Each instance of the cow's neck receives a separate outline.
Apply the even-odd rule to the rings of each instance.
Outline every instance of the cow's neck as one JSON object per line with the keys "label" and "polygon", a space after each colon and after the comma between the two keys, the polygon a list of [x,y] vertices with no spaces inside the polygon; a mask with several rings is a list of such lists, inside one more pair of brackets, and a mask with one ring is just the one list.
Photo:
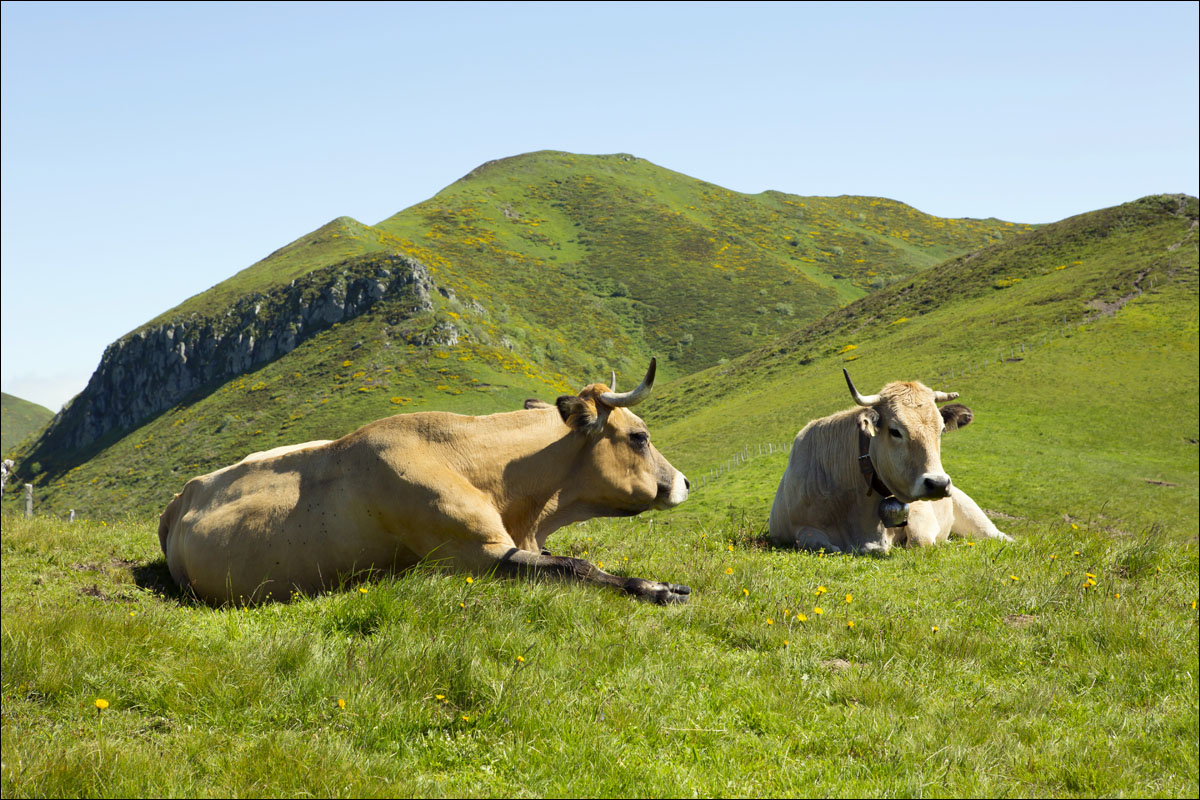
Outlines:
{"label": "cow's neck", "polygon": [[[470,459],[477,467],[470,476],[472,483],[492,498],[515,544],[526,549],[539,549],[550,533],[567,524],[595,516],[577,502],[577,487],[571,482],[575,468],[587,445],[585,437],[573,433],[564,425],[556,408],[517,412],[484,419],[493,424],[482,427],[467,445],[478,447],[477,455],[486,456],[491,449],[496,458]],[[496,452],[496,445],[504,452]]]}

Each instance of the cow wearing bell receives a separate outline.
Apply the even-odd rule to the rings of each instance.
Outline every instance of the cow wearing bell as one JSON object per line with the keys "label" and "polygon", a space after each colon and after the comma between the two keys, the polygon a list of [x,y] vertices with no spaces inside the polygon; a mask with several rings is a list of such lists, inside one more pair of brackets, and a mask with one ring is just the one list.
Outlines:
{"label": "cow wearing bell", "polygon": [[546,537],[561,526],[599,516],[632,516],[646,510],[672,508],[688,498],[689,482],[651,444],[645,423],[629,409],[649,396],[657,364],[652,360],[644,381],[631,392],[619,393],[604,384],[590,384],[577,395],[560,397],[554,405],[530,401],[524,410],[479,417],[433,412],[399,415],[373,422],[338,440],[310,442],[251,455],[234,465],[190,480],[160,516],[159,539],[173,579],[205,601],[216,603],[286,599],[294,592],[311,593],[338,586],[372,572],[394,572],[427,561],[470,572],[553,577],[607,586],[659,603],[684,602],[691,591],[685,586],[611,575],[582,560],[543,554]]}
{"label": "cow wearing bell", "polygon": [[843,369],[855,407],[808,423],[797,435],[770,513],[769,536],[774,545],[831,552],[886,553],[893,544],[928,545],[946,540],[950,534],[1011,541],[1010,537],[998,530],[977,504],[953,483],[941,465],[940,438],[944,431],[953,431],[970,423],[974,414],[962,404],[936,405],[956,399],[959,394],[934,391],[919,382],[892,382],[875,395],[861,396]]}

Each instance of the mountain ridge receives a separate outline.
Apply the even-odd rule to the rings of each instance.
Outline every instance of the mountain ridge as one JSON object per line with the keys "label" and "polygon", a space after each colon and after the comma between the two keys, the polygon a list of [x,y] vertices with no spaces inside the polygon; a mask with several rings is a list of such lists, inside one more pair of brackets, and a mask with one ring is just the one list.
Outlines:
{"label": "mountain ridge", "polygon": [[[963,250],[1003,236],[1013,224],[933,219],[902,204],[875,198],[803,199],[777,192],[759,196],[743,195],[627,155],[579,156],[554,150],[487,161],[433,197],[372,226],[343,215],[283,246],[219,284],[176,305],[111,344],[84,392],[65,406],[31,456],[42,466],[67,463],[60,454],[90,446],[108,434],[128,431],[221,377],[227,380],[292,350],[299,338],[313,333],[312,318],[294,308],[274,320],[258,314],[274,294],[303,295],[339,264],[396,261],[420,265],[420,282],[440,289],[424,301],[424,342],[438,344],[465,335],[539,363],[554,361],[556,371],[581,379],[603,373],[618,352],[618,368],[633,371],[652,354],[665,355],[663,377],[685,374],[752,348],[762,336],[772,337],[931,261],[926,251]],[[321,302],[337,304],[347,288],[330,279]],[[460,333],[465,313],[474,330]],[[197,360],[218,359],[220,366],[199,364]],[[383,296],[371,289],[367,305]]]}
{"label": "mountain ridge", "polygon": [[[924,215],[903,204],[876,198],[806,198],[778,193],[749,196],[680,174],[631,156],[583,156],[543,150],[483,164],[433,197],[372,226],[342,216],[291,242],[206,292],[195,295],[113,343],[85,392],[68,405],[21,461],[59,495],[89,473],[98,499],[116,474],[142,470],[168,481],[189,470],[206,470],[299,437],[330,439],[381,415],[426,407],[480,414],[538,393],[572,391],[615,370],[627,380],[639,377],[651,355],[659,356],[661,384],[737,356],[873,290],[920,272],[947,252],[956,255],[1034,230],[1014,223],[947,220]],[[341,275],[347,269],[377,270],[402,263],[421,271],[419,302],[392,302],[376,274]],[[121,494],[141,508],[155,504],[148,484]],[[328,318],[300,306],[315,301],[342,311]],[[142,464],[153,459],[155,467],[124,467],[120,452]],[[183,455],[194,443],[204,443],[192,457]]]}

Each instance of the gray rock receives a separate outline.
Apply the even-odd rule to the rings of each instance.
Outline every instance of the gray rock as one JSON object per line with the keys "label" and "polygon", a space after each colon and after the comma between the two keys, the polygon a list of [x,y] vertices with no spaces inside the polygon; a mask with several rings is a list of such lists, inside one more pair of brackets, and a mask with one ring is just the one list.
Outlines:
{"label": "gray rock", "polygon": [[[228,380],[290,352],[306,339],[335,324],[355,318],[382,300],[400,300],[407,309],[404,318],[435,309],[430,294],[438,290],[427,268],[417,260],[398,254],[362,257],[309,273],[268,294],[256,293],[239,298],[229,309],[215,316],[194,315],[134,331],[109,346],[84,391],[67,404],[52,421],[36,448],[54,450],[83,448],[110,432],[128,430],[174,405],[205,385]],[[425,336],[430,342],[449,346],[458,343],[458,331],[451,323],[441,322]]]}

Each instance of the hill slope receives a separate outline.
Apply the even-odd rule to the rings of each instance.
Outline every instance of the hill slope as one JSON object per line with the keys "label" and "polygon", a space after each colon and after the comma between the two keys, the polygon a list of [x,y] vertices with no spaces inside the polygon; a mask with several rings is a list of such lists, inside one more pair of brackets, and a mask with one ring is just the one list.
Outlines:
{"label": "hill slope", "polygon": [[22,455],[25,473],[41,473],[42,496],[56,508],[70,485],[75,504],[92,509],[157,508],[165,501],[161,485],[299,437],[337,436],[377,416],[425,407],[481,412],[510,408],[524,396],[570,390],[616,369],[625,381],[639,377],[651,355],[659,355],[661,381],[720,362],[885,284],[918,272],[943,258],[1032,229],[1010,223],[932,218],[894,201],[868,198],[804,198],[772,192],[754,196],[737,194],[628,156],[579,156],[545,151],[486,164],[423,203],[371,227],[342,216],[110,345],[88,386]]}
{"label": "hill slope", "polygon": [[[745,196],[628,155],[588,156],[545,150],[486,163],[426,201],[371,226],[343,216],[286,246],[210,290],[188,300],[148,324],[219,312],[236,297],[281,287],[315,269],[368,253],[399,252],[428,265],[435,279],[467,302],[476,302],[519,327],[563,333],[575,350],[600,335],[617,347],[631,345],[671,354],[670,374],[688,372],[759,345],[762,336],[785,331],[860,296],[958,254],[1033,228],[997,220],[942,219],[888,199],[861,197],[817,198],[773,192]],[[588,371],[605,368],[608,354],[584,350],[592,362],[564,351]],[[715,311],[709,301],[716,296],[725,300]]]}
{"label": "hill slope", "polygon": [[[555,553],[586,558],[616,573],[685,581],[693,590],[688,604],[663,608],[577,584],[415,570],[288,603],[218,608],[199,606],[174,588],[150,519],[66,522],[6,516],[2,530],[4,796],[74,796],[94,793],[99,780],[115,796],[187,794],[200,785],[222,795],[394,795],[799,796],[962,796],[1197,795],[1197,679],[1197,203],[1194,198],[1156,197],[1066,220],[1025,238],[950,262],[724,365],[661,387],[643,409],[662,451],[692,474],[694,497],[678,509],[572,526],[551,539]],[[761,547],[760,532],[784,454],[756,455],[712,478],[709,471],[755,443],[789,436],[809,417],[849,405],[840,367],[849,366],[865,392],[894,377],[916,377],[959,391],[978,414],[973,425],[945,437],[945,466],[1016,538],[1015,543],[961,541],[871,558],[835,557]],[[163,415],[195,451],[213,440],[203,414],[240,406],[221,426],[233,438],[291,392],[304,413],[285,419],[293,432],[331,421],[308,394],[371,402],[382,371],[345,324],[319,332],[288,355],[187,408]],[[170,462],[165,428],[155,427],[109,469]],[[421,379],[458,373],[457,348],[422,364],[420,356],[392,359]],[[311,385],[277,370],[301,356],[326,372]],[[508,402],[511,395],[470,390],[435,397],[444,402]],[[117,472],[107,495],[133,486]],[[386,352],[408,351],[399,337]]]}
{"label": "hill slope", "polygon": [[[703,485],[688,510],[696,515],[744,508],[752,525],[764,525],[792,437],[807,421],[851,405],[841,372],[846,366],[862,392],[874,392],[887,381],[918,379],[941,390],[958,391],[976,413],[973,425],[945,438],[943,460],[955,481],[987,507],[1013,518],[1070,519],[1104,506],[1105,525],[1129,531],[1159,523],[1194,537],[1197,521],[1197,200],[1189,197],[1159,196],[1067,219],[1007,243],[964,256],[866,298],[727,365],[680,379],[658,393],[645,415],[663,452]],[[759,457],[760,443],[773,443],[783,451]],[[729,468],[738,453],[754,456],[745,465]]]}
{"label": "hill slope", "polygon": [[30,435],[42,428],[54,415],[52,411],[40,405],[6,393],[0,393],[0,431],[0,450],[6,458],[9,452]]}

